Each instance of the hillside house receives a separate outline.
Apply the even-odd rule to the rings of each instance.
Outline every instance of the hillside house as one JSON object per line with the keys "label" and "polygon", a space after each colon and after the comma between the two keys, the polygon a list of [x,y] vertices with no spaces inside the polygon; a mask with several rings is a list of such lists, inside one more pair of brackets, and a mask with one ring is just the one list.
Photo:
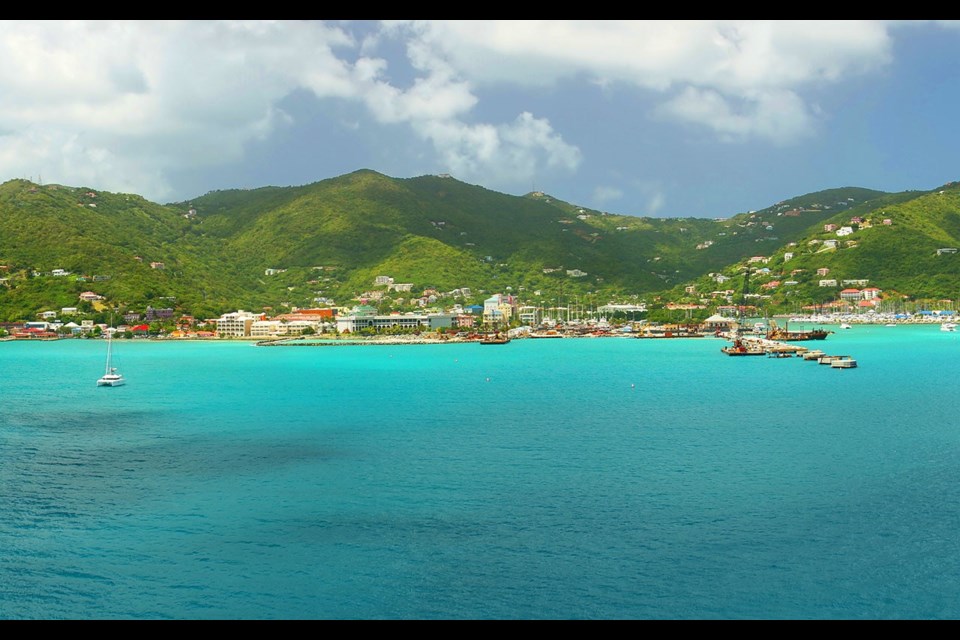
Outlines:
{"label": "hillside house", "polygon": [[852,301],[857,301],[862,299],[862,295],[860,289],[851,288],[840,290],[839,295],[841,299],[849,302]]}

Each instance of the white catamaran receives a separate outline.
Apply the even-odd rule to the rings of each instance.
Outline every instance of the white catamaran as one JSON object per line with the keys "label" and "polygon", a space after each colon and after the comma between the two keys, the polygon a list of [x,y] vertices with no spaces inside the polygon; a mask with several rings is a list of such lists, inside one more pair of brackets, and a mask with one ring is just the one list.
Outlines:
{"label": "white catamaran", "polygon": [[123,376],[117,372],[117,368],[112,365],[112,346],[113,332],[108,329],[107,344],[107,352],[105,370],[104,375],[97,380],[97,386],[120,386],[125,384],[125,380]]}

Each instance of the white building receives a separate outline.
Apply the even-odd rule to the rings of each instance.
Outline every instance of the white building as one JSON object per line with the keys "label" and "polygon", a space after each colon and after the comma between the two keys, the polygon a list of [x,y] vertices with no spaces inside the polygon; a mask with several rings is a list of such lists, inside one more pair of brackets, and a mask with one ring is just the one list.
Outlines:
{"label": "white building", "polygon": [[216,320],[217,330],[218,337],[250,337],[252,326],[255,321],[264,319],[262,314],[255,314],[241,310],[224,314]]}
{"label": "white building", "polygon": [[254,320],[250,325],[250,337],[264,338],[277,336],[279,333],[280,327],[283,323],[278,320],[264,320]]}
{"label": "white building", "polygon": [[450,327],[454,326],[454,314],[421,314],[408,313],[404,314],[375,315],[355,314],[337,317],[336,321],[338,333],[355,333],[363,329],[372,328],[376,330],[389,329],[393,328],[431,330]]}
{"label": "white building", "polygon": [[496,294],[483,301],[483,322],[487,324],[494,324],[509,323],[512,317],[516,314],[517,306],[515,298],[510,295]]}

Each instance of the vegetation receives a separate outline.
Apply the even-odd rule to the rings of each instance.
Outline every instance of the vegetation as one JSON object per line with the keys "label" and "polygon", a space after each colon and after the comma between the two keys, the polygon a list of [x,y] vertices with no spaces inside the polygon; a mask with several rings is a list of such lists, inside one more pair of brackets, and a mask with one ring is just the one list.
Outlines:
{"label": "vegetation", "polygon": [[[398,179],[365,170],[299,187],[214,191],[188,202],[160,205],[136,195],[13,180],[0,185],[0,322],[34,319],[42,312],[74,307],[86,319],[165,308],[202,319],[239,309],[281,313],[292,309],[332,305],[351,306],[368,297],[384,309],[412,309],[414,300],[431,293],[464,304],[477,304],[493,293],[512,293],[534,306],[548,300],[590,300],[596,303],[648,301],[653,308],[669,301],[702,305],[701,311],[655,310],[650,315],[680,321],[710,313],[709,306],[731,301],[751,258],[766,258],[750,276],[750,291],[762,292],[762,306],[788,309],[835,300],[843,280],[868,281],[870,286],[910,299],[955,298],[960,290],[960,253],[939,250],[960,247],[960,189],[955,183],[927,192],[888,193],[851,187],[800,196],[759,211],[715,219],[683,218],[663,219],[615,215],[570,204],[541,193],[513,197],[438,175]],[[379,275],[412,286],[409,292],[374,283]],[[845,236],[824,229],[827,224],[851,228]],[[83,292],[95,292],[101,300],[80,302]],[[819,286],[824,277],[838,280],[836,288]]]}

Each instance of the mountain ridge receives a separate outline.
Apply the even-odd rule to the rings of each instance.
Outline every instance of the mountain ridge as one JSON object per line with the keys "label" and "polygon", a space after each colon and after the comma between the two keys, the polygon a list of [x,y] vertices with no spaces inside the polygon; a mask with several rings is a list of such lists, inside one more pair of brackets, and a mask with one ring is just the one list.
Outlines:
{"label": "mountain ridge", "polygon": [[[960,209],[955,182],[933,190],[892,193],[856,187],[835,188],[789,198],[760,211],[740,213],[724,218],[656,218],[612,214],[583,207],[537,192],[514,197],[444,176],[390,177],[368,169],[300,186],[212,191],[187,201],[158,205],[138,195],[103,192],[86,186],[38,185],[20,178],[0,184],[0,266],[5,267],[5,286],[0,288],[0,321],[31,319],[40,311],[76,305],[78,292],[89,289],[104,296],[110,309],[134,309],[163,304],[202,318],[241,308],[279,310],[328,304],[348,306],[362,293],[375,289],[374,278],[384,275],[413,285],[414,293],[471,288],[473,298],[497,292],[558,297],[578,295],[617,299],[660,298],[704,299],[712,273],[738,274],[747,260],[757,255],[772,256],[782,272],[790,245],[828,238],[822,225],[860,215],[878,217],[885,207],[897,221],[885,237],[857,229],[870,279],[914,295],[942,295],[960,288],[960,271],[945,261],[911,260],[912,270],[894,264],[914,253],[897,251],[899,244],[917,248],[960,243]],[[842,251],[829,259],[845,269],[856,270],[855,257]],[[815,302],[824,296],[808,282],[794,291]],[[795,250],[794,264],[814,269],[814,255]],[[397,310],[410,302],[393,293],[380,306]],[[44,275],[55,269],[68,270],[75,279]],[[896,260],[878,257],[888,250]]]}

